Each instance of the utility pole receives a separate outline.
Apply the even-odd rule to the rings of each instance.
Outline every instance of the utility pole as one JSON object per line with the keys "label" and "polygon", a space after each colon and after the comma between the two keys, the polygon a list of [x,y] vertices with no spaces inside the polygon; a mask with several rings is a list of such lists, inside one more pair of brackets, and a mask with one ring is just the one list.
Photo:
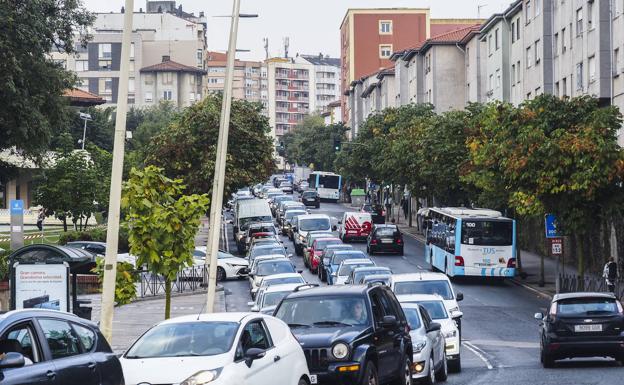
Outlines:
{"label": "utility pole", "polygon": [[114,295],[115,291],[120,211],[121,190],[126,128],[127,100],[129,77],[129,64],[134,0],[125,0],[125,5],[124,22],[122,41],[120,72],[117,104],[112,167],[107,228],[106,250],[103,283],[100,328],[107,341],[112,343],[112,327],[114,308]]}
{"label": "utility pole", "polygon": [[[220,119],[220,127],[218,137],[214,176],[209,223],[209,231],[207,247],[207,255],[205,260],[208,270],[208,286],[206,308],[206,313],[213,313],[216,291],[217,258],[222,214],[222,208],[226,162],[230,117],[234,66],[236,51],[236,44],[240,11],[240,0],[233,0],[233,7],[228,51],[227,54],[227,64]],[[243,15],[246,17],[253,17],[258,15]]]}

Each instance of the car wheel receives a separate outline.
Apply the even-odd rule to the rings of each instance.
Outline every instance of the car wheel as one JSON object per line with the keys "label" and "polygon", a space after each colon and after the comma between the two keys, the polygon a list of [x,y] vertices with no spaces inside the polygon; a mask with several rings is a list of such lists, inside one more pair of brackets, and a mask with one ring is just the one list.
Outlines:
{"label": "car wheel", "polygon": [[540,360],[544,368],[552,368],[554,365],[554,359],[546,352],[544,347],[542,343],[542,345],[540,351]]}
{"label": "car wheel", "polygon": [[221,267],[217,267],[217,271],[216,280],[218,281],[222,281],[226,279],[227,278],[225,270]]}
{"label": "car wheel", "polygon": [[411,364],[410,358],[406,358],[405,362],[393,384],[398,385],[411,385],[412,383]]}
{"label": "car wheel", "polygon": [[452,360],[448,365],[449,369],[450,372],[457,373],[461,372],[461,360],[460,355],[458,355],[456,360]]}
{"label": "car wheel", "polygon": [[379,385],[378,377],[375,365],[371,362],[368,362],[365,367],[364,374],[362,381],[362,385]]}
{"label": "car wheel", "polygon": [[300,380],[299,378],[298,385],[308,385],[308,383],[305,378],[301,378]]}
{"label": "car wheel", "polygon": [[446,354],[444,354],[442,364],[439,370],[435,373],[435,377],[437,381],[444,382],[447,380],[448,376],[448,365],[446,357]]}

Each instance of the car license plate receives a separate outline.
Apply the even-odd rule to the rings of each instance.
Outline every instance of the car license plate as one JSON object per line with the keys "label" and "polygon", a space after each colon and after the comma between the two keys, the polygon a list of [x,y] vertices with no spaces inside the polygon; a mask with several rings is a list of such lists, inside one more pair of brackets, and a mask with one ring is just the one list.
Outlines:
{"label": "car license plate", "polygon": [[318,383],[317,376],[318,375],[310,375],[310,380],[311,384],[316,384]]}
{"label": "car license plate", "polygon": [[381,243],[393,243],[393,240],[389,239],[383,239],[382,238]]}
{"label": "car license plate", "polygon": [[577,332],[602,332],[602,325],[600,324],[593,324],[589,325],[575,325],[574,329],[576,333]]}

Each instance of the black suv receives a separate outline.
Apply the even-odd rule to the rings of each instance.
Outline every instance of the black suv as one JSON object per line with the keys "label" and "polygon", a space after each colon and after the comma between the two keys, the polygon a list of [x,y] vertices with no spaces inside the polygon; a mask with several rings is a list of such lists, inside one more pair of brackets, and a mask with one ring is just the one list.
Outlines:
{"label": "black suv", "polygon": [[301,195],[301,202],[305,204],[305,206],[313,206],[318,209],[319,207],[320,209],[320,197],[317,191],[313,190],[305,190]]}
{"label": "black suv", "polygon": [[310,285],[300,287],[283,299],[276,309],[274,315],[288,324],[304,350],[311,376],[320,384],[333,383],[331,384],[375,385],[392,381],[397,384],[411,384],[412,344],[407,320],[399,303],[390,289],[384,285],[372,284],[370,285],[329,286],[308,288]]}

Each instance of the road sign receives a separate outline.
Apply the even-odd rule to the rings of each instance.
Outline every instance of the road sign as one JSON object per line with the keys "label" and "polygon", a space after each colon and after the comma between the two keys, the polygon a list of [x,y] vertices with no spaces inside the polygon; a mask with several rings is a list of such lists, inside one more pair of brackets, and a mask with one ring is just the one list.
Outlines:
{"label": "road sign", "polygon": [[11,200],[10,203],[10,211],[11,215],[23,215],[23,200]]}
{"label": "road sign", "polygon": [[562,238],[552,238],[550,239],[551,245],[551,252],[552,256],[559,256],[563,254],[563,242]]}
{"label": "road sign", "polygon": [[10,227],[11,231],[10,235],[11,241],[10,243],[12,251],[22,247],[24,244],[23,217],[24,212],[23,207],[24,209],[23,200],[10,200]]}
{"label": "road sign", "polygon": [[546,238],[557,238],[562,236],[559,231],[558,226],[558,224],[555,215],[551,214],[547,214],[545,217],[545,234]]}

